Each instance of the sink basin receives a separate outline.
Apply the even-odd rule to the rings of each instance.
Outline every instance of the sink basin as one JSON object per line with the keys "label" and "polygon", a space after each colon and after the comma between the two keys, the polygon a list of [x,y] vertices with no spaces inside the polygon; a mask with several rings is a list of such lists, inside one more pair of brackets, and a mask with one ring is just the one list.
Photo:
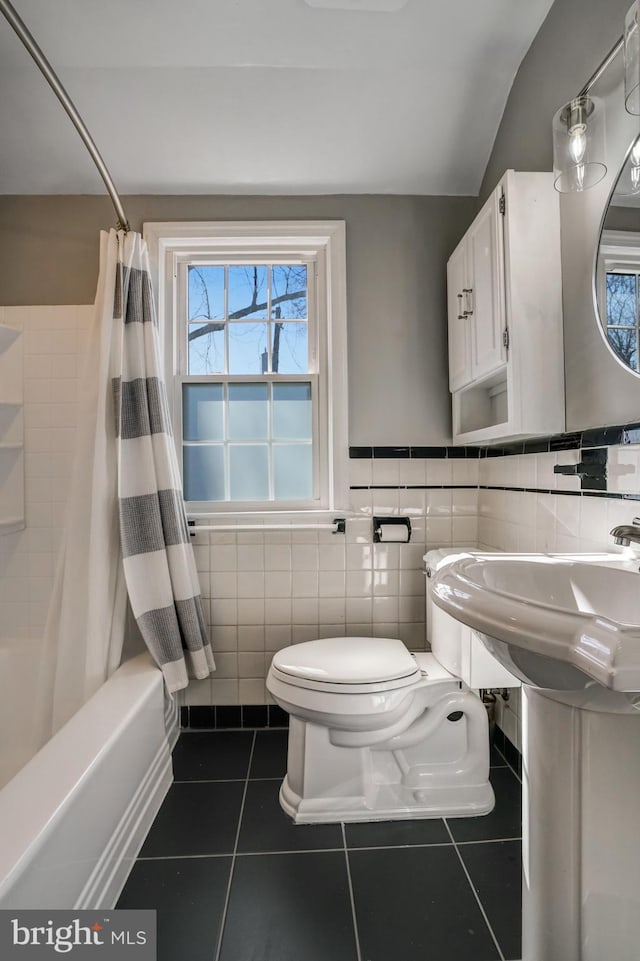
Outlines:
{"label": "sink basin", "polygon": [[615,692],[640,692],[640,577],[637,560],[621,554],[567,555],[543,554],[473,554],[459,555],[435,573],[431,581],[433,601],[451,615],[474,629],[494,656],[526,684],[551,691],[580,691],[597,685]]}

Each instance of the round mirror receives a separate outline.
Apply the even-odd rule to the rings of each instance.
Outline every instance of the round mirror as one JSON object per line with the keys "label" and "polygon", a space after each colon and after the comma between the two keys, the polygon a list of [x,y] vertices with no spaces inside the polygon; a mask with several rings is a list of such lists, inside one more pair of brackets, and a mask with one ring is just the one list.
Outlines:
{"label": "round mirror", "polygon": [[640,376],[640,136],[631,146],[608,202],[602,228],[596,266],[596,297],[603,336],[617,360],[628,369]]}

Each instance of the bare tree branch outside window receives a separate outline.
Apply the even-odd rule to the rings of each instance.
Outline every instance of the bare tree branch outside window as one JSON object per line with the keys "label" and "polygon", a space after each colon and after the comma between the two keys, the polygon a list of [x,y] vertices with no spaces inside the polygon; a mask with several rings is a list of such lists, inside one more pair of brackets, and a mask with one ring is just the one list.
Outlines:
{"label": "bare tree branch outside window", "polygon": [[638,334],[640,323],[638,304],[638,275],[633,273],[612,272],[607,272],[606,281],[607,338],[616,355],[630,368],[638,371]]}
{"label": "bare tree branch outside window", "polygon": [[[262,315],[265,319],[269,304],[261,285],[259,269],[254,265],[245,268],[250,299],[245,305],[230,312],[226,319],[214,317],[207,282],[203,270],[195,265],[190,266],[190,275],[196,282],[197,296],[190,292],[190,328],[187,339],[191,343],[209,335],[224,331],[227,321],[236,321]],[[287,321],[307,318],[307,269],[305,265],[273,267],[271,299],[272,320],[276,321],[273,326],[272,359],[272,372],[278,372],[280,361],[280,344]]]}

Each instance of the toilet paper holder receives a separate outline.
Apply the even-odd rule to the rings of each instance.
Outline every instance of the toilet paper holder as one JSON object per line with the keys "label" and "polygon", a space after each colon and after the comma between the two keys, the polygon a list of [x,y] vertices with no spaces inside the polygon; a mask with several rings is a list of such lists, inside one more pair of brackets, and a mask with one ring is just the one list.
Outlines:
{"label": "toilet paper holder", "polygon": [[[399,517],[395,516],[387,517],[381,517],[373,516],[373,542],[378,543],[395,542],[406,543],[410,541],[411,535],[411,525],[409,517]],[[395,530],[389,530],[393,526]]]}

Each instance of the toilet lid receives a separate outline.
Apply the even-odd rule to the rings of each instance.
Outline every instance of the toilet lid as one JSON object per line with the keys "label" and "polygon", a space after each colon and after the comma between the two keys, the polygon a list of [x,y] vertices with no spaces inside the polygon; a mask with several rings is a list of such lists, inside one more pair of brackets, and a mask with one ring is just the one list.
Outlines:
{"label": "toilet lid", "polygon": [[351,684],[379,683],[413,675],[418,669],[415,660],[401,641],[397,639],[362,637],[336,637],[301,643],[281,650],[273,657],[273,666],[279,671],[290,676],[323,682]]}

